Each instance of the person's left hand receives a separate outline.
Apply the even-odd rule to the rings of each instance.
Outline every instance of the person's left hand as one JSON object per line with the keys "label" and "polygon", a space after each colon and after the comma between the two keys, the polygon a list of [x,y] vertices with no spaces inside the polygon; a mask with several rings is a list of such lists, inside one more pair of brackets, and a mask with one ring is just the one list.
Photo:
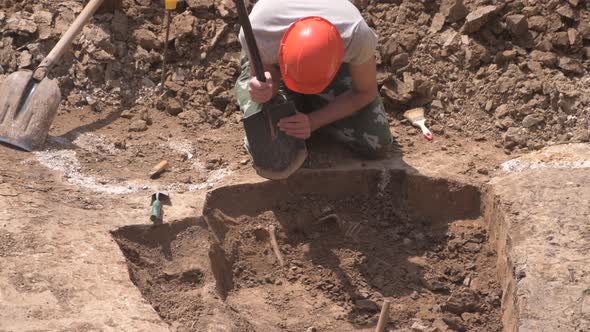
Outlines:
{"label": "person's left hand", "polygon": [[302,113],[298,113],[298,114],[288,117],[281,119],[278,124],[279,129],[289,135],[301,139],[308,139],[311,135],[312,129],[310,117],[306,114]]}

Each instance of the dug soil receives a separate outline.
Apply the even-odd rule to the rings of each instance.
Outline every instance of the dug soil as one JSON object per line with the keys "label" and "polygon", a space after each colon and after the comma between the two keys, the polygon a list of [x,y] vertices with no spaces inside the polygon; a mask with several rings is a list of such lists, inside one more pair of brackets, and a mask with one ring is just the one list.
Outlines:
{"label": "dug soil", "polygon": [[[394,207],[386,197],[377,200],[358,197],[329,202],[320,197],[308,196],[295,204],[286,203],[257,215],[230,218],[217,209],[208,219],[211,243],[221,243],[223,255],[210,252],[212,270],[218,279],[218,293],[232,309],[243,331],[369,331],[375,327],[383,300],[391,300],[389,329],[393,331],[471,331],[501,331],[500,286],[495,280],[495,252],[487,246],[487,233],[481,219],[446,222],[414,218]],[[200,316],[208,314],[199,291],[202,281],[204,264],[183,264],[203,244],[207,233],[203,220],[165,231],[158,227],[142,232],[123,230],[114,235],[128,259],[131,278],[164,320],[183,331],[198,330]],[[278,243],[286,264],[282,268],[271,246],[269,236],[269,226],[276,226]]]}

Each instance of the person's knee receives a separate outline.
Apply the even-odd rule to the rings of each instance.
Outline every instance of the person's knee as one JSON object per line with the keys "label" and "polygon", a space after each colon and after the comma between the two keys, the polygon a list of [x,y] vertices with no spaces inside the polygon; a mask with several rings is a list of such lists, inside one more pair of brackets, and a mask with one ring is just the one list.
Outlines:
{"label": "person's knee", "polygon": [[356,149],[364,158],[369,159],[381,159],[385,157],[389,146],[392,144],[393,140],[391,134],[372,135],[368,133],[364,133],[361,138]]}

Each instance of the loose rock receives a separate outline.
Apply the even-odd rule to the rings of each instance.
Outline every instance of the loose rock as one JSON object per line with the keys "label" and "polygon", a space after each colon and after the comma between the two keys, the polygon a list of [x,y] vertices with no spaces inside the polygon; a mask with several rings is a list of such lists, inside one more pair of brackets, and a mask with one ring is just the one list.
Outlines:
{"label": "loose rock", "polygon": [[567,4],[564,4],[557,9],[556,12],[563,17],[569,18],[570,19],[574,19],[575,17],[575,13],[571,6]]}
{"label": "loose rock", "polygon": [[183,112],[183,108],[179,100],[175,98],[170,98],[167,105],[166,110],[169,114],[175,116]]}
{"label": "loose rock", "polygon": [[128,131],[133,132],[140,132],[145,131],[148,129],[146,121],[142,120],[134,120],[129,127]]}
{"label": "loose rock", "polygon": [[377,304],[373,301],[366,299],[355,300],[355,305],[358,310],[363,311],[375,312],[379,311],[379,308]]}
{"label": "loose rock", "polygon": [[22,52],[21,53],[18,59],[18,64],[19,68],[24,68],[29,67],[32,63],[32,55],[26,50]]}
{"label": "loose rock", "polygon": [[543,32],[547,29],[547,25],[546,18],[542,16],[533,16],[528,18],[527,23],[530,29],[534,31]]}
{"label": "loose rock", "polygon": [[435,33],[440,31],[443,27],[445,22],[445,17],[443,14],[439,13],[438,13],[436,14],[435,14],[432,20],[431,26],[429,30],[431,33]]}
{"label": "loose rock", "polygon": [[447,22],[455,22],[463,19],[468,15],[468,11],[463,2],[463,0],[443,0],[440,7],[440,13],[445,17]]}
{"label": "loose rock", "polygon": [[490,6],[479,7],[479,8],[472,12],[467,15],[465,24],[463,26],[462,31],[465,33],[471,33],[479,31],[498,10],[498,7],[490,5]]}
{"label": "loose rock", "polygon": [[558,64],[559,68],[560,68],[566,72],[576,74],[582,74],[585,72],[583,64],[579,61],[578,60],[567,57],[561,57]]}
{"label": "loose rock", "polygon": [[526,138],[519,128],[513,127],[509,128],[508,128],[507,132],[503,135],[503,139],[504,147],[509,149],[514,147],[517,145],[525,146],[526,142]]}
{"label": "loose rock", "polygon": [[155,34],[149,30],[141,28],[133,32],[133,37],[136,43],[142,47],[147,50],[155,49],[159,47],[160,43]]}
{"label": "loose rock", "polygon": [[558,59],[556,54],[552,52],[544,52],[536,50],[533,50],[530,55],[532,60],[536,61],[546,66],[553,66],[557,63]]}
{"label": "loose rock", "polygon": [[523,127],[528,128],[532,127],[544,121],[544,120],[543,116],[535,114],[530,114],[525,117],[522,122]]}
{"label": "loose rock", "polygon": [[37,32],[37,26],[32,20],[26,19],[16,16],[8,19],[6,23],[6,30],[9,32],[13,32],[23,36],[29,36]]}
{"label": "loose rock", "polygon": [[524,37],[528,31],[528,23],[525,16],[523,15],[510,15],[506,17],[506,22],[512,33],[515,37]]}

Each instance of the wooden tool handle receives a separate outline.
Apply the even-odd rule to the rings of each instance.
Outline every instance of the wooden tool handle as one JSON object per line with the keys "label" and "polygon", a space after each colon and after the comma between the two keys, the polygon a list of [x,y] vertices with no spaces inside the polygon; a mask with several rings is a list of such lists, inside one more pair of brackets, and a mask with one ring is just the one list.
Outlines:
{"label": "wooden tool handle", "polygon": [[234,0],[238,12],[239,22],[242,27],[250,55],[250,59],[252,63],[257,80],[261,82],[266,82],[266,79],[263,66],[255,38],[253,32],[246,8],[243,0]]}
{"label": "wooden tool handle", "polygon": [[375,330],[375,332],[384,332],[389,319],[388,314],[390,304],[390,300],[385,300],[382,307],[377,326]]}
{"label": "wooden tool handle", "polygon": [[80,31],[90,18],[98,9],[105,0],[91,0],[85,7],[69,28],[62,36],[58,42],[41,63],[35,72],[34,78],[40,81],[44,78],[52,67],[62,56],[65,51],[71,44]]}

